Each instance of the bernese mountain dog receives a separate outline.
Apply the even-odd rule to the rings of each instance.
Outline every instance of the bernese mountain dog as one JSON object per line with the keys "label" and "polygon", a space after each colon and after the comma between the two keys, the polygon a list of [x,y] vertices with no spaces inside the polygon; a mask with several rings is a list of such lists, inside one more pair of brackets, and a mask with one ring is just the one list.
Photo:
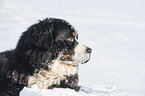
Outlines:
{"label": "bernese mountain dog", "polygon": [[78,91],[79,91],[80,87],[78,84],[78,66],[79,64],[83,64],[89,61],[92,49],[83,45],[79,43],[78,42],[78,34],[74,27],[66,21],[62,19],[54,18],[47,18],[43,20],[41,22],[41,19],[38,23],[34,24],[27,29],[27,31],[23,32],[23,33],[19,40],[15,49],[9,51],[1,52],[0,55],[0,96],[19,96],[20,91],[26,86],[27,87],[31,87],[35,84],[37,84],[39,89],[65,88],[75,89],[73,90]]}

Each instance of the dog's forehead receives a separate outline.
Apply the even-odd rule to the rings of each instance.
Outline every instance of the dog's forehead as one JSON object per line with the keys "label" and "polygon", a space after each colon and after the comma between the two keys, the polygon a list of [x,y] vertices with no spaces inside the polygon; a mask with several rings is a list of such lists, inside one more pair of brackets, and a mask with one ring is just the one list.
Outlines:
{"label": "dog's forehead", "polygon": [[56,25],[55,29],[56,27],[56,32],[57,36],[56,34],[56,40],[64,40],[71,37],[76,37],[77,36],[77,32],[73,26],[67,22],[66,21],[62,21],[57,24]]}

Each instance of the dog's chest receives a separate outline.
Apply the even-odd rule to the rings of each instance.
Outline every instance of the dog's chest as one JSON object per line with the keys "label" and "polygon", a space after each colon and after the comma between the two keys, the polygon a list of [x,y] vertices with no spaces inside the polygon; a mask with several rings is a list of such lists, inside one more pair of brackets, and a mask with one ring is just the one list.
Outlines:
{"label": "dog's chest", "polygon": [[29,76],[28,83],[28,87],[30,87],[35,84],[37,84],[39,89],[46,89],[51,86],[55,84],[59,85],[62,80],[66,79],[66,76],[75,75],[77,72],[77,67],[75,66],[63,64],[61,63],[57,60],[53,63],[53,64],[49,66],[50,68],[50,70],[49,71],[45,70],[42,70],[42,68],[39,72],[35,73],[30,77]]}

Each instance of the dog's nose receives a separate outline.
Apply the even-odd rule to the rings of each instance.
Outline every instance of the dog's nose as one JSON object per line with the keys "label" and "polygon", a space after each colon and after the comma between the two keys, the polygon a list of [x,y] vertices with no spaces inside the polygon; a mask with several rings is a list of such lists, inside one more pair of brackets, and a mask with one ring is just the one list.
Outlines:
{"label": "dog's nose", "polygon": [[87,47],[86,51],[87,53],[91,53],[92,51],[92,49],[88,47]]}

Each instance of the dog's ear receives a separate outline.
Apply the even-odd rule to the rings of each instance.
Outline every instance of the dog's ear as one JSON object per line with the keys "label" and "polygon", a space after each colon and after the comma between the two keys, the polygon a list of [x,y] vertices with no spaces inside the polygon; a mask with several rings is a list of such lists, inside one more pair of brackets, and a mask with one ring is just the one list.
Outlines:
{"label": "dog's ear", "polygon": [[35,43],[35,46],[39,48],[41,50],[45,50],[50,51],[52,49],[54,41],[53,34],[53,29],[54,31],[53,26],[53,24],[48,22],[40,21],[37,25],[33,27],[32,37],[32,41],[34,45]]}

